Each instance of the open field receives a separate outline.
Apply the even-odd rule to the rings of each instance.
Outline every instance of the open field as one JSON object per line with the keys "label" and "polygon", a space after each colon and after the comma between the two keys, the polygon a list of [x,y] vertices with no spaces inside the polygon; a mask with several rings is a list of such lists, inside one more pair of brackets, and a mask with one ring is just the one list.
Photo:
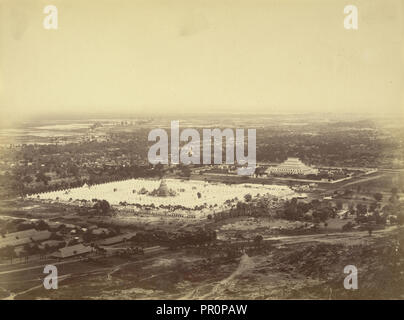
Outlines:
{"label": "open field", "polygon": [[243,200],[245,195],[249,194],[253,197],[260,195],[269,195],[279,198],[292,198],[296,193],[287,186],[271,185],[246,184],[228,185],[221,183],[207,183],[202,181],[171,179],[165,179],[168,191],[172,191],[173,195],[158,196],[150,193],[158,190],[162,180],[142,179],[132,179],[130,180],[107,183],[93,186],[86,186],[65,190],[42,193],[29,196],[32,199],[43,199],[66,202],[77,200],[83,200],[90,201],[93,199],[102,199],[106,200],[113,205],[118,205],[124,202],[131,204],[139,204],[145,206],[152,206],[157,208],[161,206],[180,206],[185,209],[193,210],[200,206],[218,209],[225,209],[229,205],[234,204],[239,200]]}
{"label": "open field", "polygon": [[[350,233],[347,237],[333,236],[292,236],[273,244],[264,242],[258,247],[250,244],[245,246],[246,253],[241,253],[236,256],[227,256],[225,248],[193,248],[162,252],[155,255],[146,255],[129,261],[114,257],[91,262],[79,261],[57,265],[61,279],[58,290],[45,290],[41,284],[43,264],[37,268],[10,273],[0,272],[1,297],[16,299],[91,299],[95,298],[104,299],[255,299],[306,298],[330,299],[393,298],[404,298],[403,255],[396,251],[397,241],[403,240],[403,233],[396,230],[376,232],[371,238],[364,232]],[[349,264],[357,265],[359,272],[359,291],[348,291],[344,289],[342,283],[345,276],[342,269]]]}

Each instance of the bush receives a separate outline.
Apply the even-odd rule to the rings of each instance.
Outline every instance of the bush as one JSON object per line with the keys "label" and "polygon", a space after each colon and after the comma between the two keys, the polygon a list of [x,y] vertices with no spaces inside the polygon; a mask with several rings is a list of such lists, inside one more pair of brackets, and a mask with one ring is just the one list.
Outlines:
{"label": "bush", "polygon": [[349,222],[345,224],[342,226],[342,231],[348,231],[353,229],[354,224],[351,222]]}

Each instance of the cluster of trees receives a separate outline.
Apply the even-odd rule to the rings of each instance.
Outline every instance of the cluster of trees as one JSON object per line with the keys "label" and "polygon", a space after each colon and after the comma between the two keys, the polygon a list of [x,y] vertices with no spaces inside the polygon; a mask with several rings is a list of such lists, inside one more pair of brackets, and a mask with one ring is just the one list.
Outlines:
{"label": "cluster of trees", "polygon": [[[150,204],[130,203],[130,204],[125,201],[119,203],[120,205],[125,206],[131,205],[139,209],[149,210],[158,209],[164,209],[166,210],[176,212],[174,211],[189,210],[191,209],[182,205],[167,205],[161,204],[158,206],[152,203]],[[196,206],[192,209],[196,211],[205,209],[207,206],[206,202],[205,204],[197,206]],[[209,206],[212,208],[217,206],[217,204]]]}
{"label": "cluster of trees", "polygon": [[110,213],[111,207],[108,201],[106,200],[95,200],[95,204],[93,205],[93,209],[97,210],[97,213],[104,214]]}
{"label": "cluster of trees", "polygon": [[390,215],[398,217],[396,222],[399,224],[404,224],[404,205],[399,200],[398,189],[396,188],[392,188],[391,193],[388,204],[385,205],[382,209],[382,210],[385,215]]}
{"label": "cluster of trees", "polygon": [[176,233],[170,240],[168,244],[171,248],[174,248],[184,246],[198,246],[211,243],[215,241],[217,236],[214,230],[200,228],[200,229],[194,232],[186,232]]}
{"label": "cluster of trees", "polygon": [[[152,178],[164,175],[161,171],[153,169],[153,166],[149,165],[144,166],[132,165],[118,165],[114,168],[109,166],[102,169],[94,169],[90,168],[80,169],[80,172],[72,176],[62,177],[55,175],[55,180],[46,174],[47,172],[43,170],[35,174],[35,180],[30,175],[24,176],[20,176],[16,174],[6,177],[14,182],[8,185],[8,195],[20,195],[43,192],[61,190],[72,188],[80,187],[84,184],[92,185],[127,179],[138,178]],[[0,185],[2,178],[0,175]],[[36,182],[36,184],[32,184],[32,182]]]}
{"label": "cluster of trees", "polygon": [[398,135],[389,139],[380,136],[376,130],[367,130],[362,131],[356,129],[362,127],[374,127],[373,123],[354,123],[339,123],[323,125],[319,124],[313,124],[307,125],[306,131],[314,134],[306,135],[304,126],[299,132],[294,127],[291,131],[286,128],[262,128],[260,134],[257,138],[257,161],[282,162],[289,156],[295,156],[301,158],[305,163],[319,165],[340,166],[373,167],[385,166],[390,167],[396,158],[403,159],[404,150]]}
{"label": "cluster of trees", "polygon": [[[318,200],[313,200],[309,203],[303,202],[298,202],[296,198],[294,198],[289,201],[286,201],[282,210],[278,210],[277,216],[284,219],[294,221],[300,220],[305,221],[310,220],[317,223],[324,222],[331,217],[335,217],[335,209],[327,205],[325,206]],[[308,212],[311,210],[312,214],[308,216]]]}
{"label": "cluster of trees", "polygon": [[[4,174],[0,175],[0,186],[4,190],[0,190],[4,196],[13,196],[46,191],[62,189],[80,186],[85,183],[94,184],[123,179],[141,177],[154,177],[161,174],[150,165],[140,163],[147,163],[147,144],[143,143],[147,140],[147,131],[130,135],[120,134],[107,142],[97,142],[71,143],[63,145],[24,145],[19,148],[15,148],[3,156],[4,160],[18,165],[6,168]],[[141,140],[141,135],[145,135],[145,140]],[[107,163],[113,162],[114,166]]]}
{"label": "cluster of trees", "polygon": [[[240,201],[237,202],[236,206],[235,206],[228,210],[215,213],[212,215],[208,215],[208,219],[213,219],[217,221],[230,218],[244,216],[251,216],[255,217],[264,216],[269,216],[275,209],[274,204],[270,199],[264,198],[253,200],[251,195],[247,194],[245,197],[244,202]],[[276,201],[278,200],[272,199],[272,201]],[[275,206],[278,207],[279,205]]]}
{"label": "cluster of trees", "polygon": [[13,247],[11,246],[6,246],[2,248],[0,248],[0,257],[2,257],[6,259],[10,259],[11,264],[13,260],[16,256],[16,254]]}
{"label": "cluster of trees", "polygon": [[216,239],[216,231],[205,228],[199,228],[193,232],[189,231],[169,232],[161,230],[157,230],[150,232],[137,232],[132,238],[128,240],[134,243],[146,243],[150,245],[152,243],[163,245],[167,245],[172,248],[176,248],[184,246],[197,246],[205,244],[214,242]]}

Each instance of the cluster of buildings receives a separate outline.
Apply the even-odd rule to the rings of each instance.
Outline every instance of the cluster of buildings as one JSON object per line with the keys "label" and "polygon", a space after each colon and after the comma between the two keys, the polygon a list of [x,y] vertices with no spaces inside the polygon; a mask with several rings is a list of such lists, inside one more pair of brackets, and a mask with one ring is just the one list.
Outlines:
{"label": "cluster of buildings", "polygon": [[[69,232],[56,240],[52,238],[52,232],[48,230],[42,230],[31,229],[27,230],[9,233],[0,236],[0,249],[10,248],[14,251],[15,257],[26,257],[34,253],[26,252],[27,248],[34,247],[45,250],[47,255],[52,258],[61,259],[83,256],[95,252],[94,247],[85,244],[80,237],[72,237]],[[98,228],[90,231],[95,235],[103,236],[94,242],[99,246],[109,246],[125,242],[131,240],[136,236],[136,232],[130,232],[110,237],[104,237],[108,234],[103,230],[101,235],[98,231],[104,228]],[[70,240],[75,240],[72,245],[67,244]],[[61,234],[58,230],[55,234],[60,236]],[[76,229],[78,228],[70,230],[73,231],[78,230]]]}

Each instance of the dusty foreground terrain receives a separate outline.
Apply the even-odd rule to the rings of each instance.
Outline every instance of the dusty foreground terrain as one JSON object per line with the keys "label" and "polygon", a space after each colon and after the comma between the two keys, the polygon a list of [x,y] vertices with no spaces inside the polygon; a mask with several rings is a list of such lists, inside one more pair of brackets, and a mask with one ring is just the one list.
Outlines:
{"label": "dusty foreground terrain", "polygon": [[[402,246],[404,235],[401,229],[391,229],[375,232],[371,237],[365,232],[359,232],[279,237],[275,240],[268,240],[261,243],[245,245],[243,249],[231,247],[210,247],[170,249],[137,257],[130,260],[117,257],[109,257],[94,261],[71,260],[57,264],[59,276],[59,288],[55,290],[45,290],[42,284],[44,263],[40,265],[22,265],[17,268],[4,265],[0,266],[0,297],[6,299],[256,299],[404,299],[404,256]],[[343,272],[345,265],[355,265],[358,270],[358,290],[345,290],[342,281],[348,275]]]}

